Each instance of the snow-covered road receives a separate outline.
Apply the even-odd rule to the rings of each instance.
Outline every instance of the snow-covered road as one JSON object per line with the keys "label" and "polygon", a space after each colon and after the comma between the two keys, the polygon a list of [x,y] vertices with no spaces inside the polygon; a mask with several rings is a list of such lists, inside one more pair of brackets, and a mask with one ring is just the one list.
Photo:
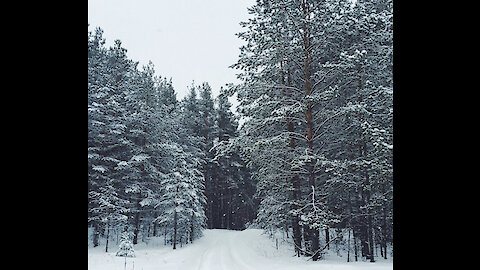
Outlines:
{"label": "snow-covered road", "polygon": [[[356,270],[363,269],[382,270],[393,269],[392,260],[374,263],[364,262],[353,262],[347,263],[343,260],[323,260],[315,262],[309,261],[304,258],[293,257],[291,252],[286,245],[277,250],[274,242],[257,229],[249,229],[242,231],[216,230],[206,230],[203,237],[191,244],[173,251],[170,246],[166,247],[149,244],[149,246],[141,246],[137,245],[135,250],[136,258],[127,258],[127,269],[148,270],[276,270],[308,270],[321,269],[344,270]],[[124,269],[124,258],[114,256],[116,250],[106,253],[97,248],[89,248],[88,269],[93,270],[97,269],[108,270],[112,269],[119,270]]]}

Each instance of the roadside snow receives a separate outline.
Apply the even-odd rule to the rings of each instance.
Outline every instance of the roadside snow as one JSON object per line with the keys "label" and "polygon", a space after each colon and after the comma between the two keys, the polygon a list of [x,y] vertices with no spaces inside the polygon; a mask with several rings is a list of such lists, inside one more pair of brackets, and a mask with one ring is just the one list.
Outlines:
{"label": "roadside snow", "polygon": [[[359,270],[363,269],[382,270],[388,270],[393,269],[392,259],[386,260],[380,259],[376,263],[364,262],[345,262],[344,258],[336,259],[327,255],[325,260],[315,262],[309,261],[305,257],[300,258],[292,256],[293,252],[286,243],[280,244],[277,251],[276,244],[258,229],[249,229],[242,231],[235,231],[214,229],[204,231],[204,236],[193,243],[173,251],[172,246],[164,246],[154,241],[150,242],[148,246],[143,243],[135,246],[135,258],[126,258],[126,269],[149,270],[280,270],[312,270],[316,269],[343,270]],[[88,247],[88,270],[119,270],[124,269],[125,258],[114,256],[118,248],[112,246],[111,252],[105,253],[103,246],[94,248]]]}

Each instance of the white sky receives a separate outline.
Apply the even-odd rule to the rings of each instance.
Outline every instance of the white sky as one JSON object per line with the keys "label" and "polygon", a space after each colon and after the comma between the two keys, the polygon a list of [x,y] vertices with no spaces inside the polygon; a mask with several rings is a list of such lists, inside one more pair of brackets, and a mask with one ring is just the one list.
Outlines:
{"label": "white sky", "polygon": [[237,62],[240,47],[244,43],[234,34],[242,31],[239,23],[248,19],[249,15],[246,9],[254,4],[256,0],[88,0],[88,14],[89,30],[92,31],[98,26],[103,29],[107,47],[112,46],[114,39],[121,39],[123,47],[127,49],[128,58],[139,62],[139,68],[147,64],[150,59],[155,67],[156,74],[164,77],[171,78],[179,100],[185,96],[193,80],[197,86],[206,80],[212,88],[213,96],[217,96],[221,87],[228,83],[234,83],[238,82],[235,75],[237,71],[227,67]]}

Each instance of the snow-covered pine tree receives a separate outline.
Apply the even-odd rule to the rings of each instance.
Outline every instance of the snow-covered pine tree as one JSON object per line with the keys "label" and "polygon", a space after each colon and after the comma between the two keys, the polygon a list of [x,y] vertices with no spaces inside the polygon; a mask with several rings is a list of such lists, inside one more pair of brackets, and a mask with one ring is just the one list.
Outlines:
{"label": "snow-covered pine tree", "polygon": [[[201,138],[197,136],[191,136],[191,130],[196,128],[183,121],[185,115],[177,103],[172,83],[163,78],[154,76],[154,69],[151,63],[137,71],[137,64],[126,57],[126,50],[118,39],[108,50],[104,46],[103,32],[99,27],[94,34],[89,31],[89,66],[88,117],[89,136],[88,140],[89,180],[89,226],[94,226],[94,246],[98,246],[98,237],[106,233],[107,241],[107,250],[110,229],[116,226],[116,231],[127,224],[133,230],[133,244],[138,243],[139,239],[151,234],[156,235],[157,225],[164,226],[165,230],[177,228],[182,242],[192,241],[200,236],[205,225],[205,213],[204,180],[201,171],[205,162]],[[168,218],[168,211],[173,208],[177,216],[177,223],[158,222]],[[170,184],[178,186],[178,191],[173,198],[166,196]]]}
{"label": "snow-covered pine tree", "polygon": [[129,233],[126,231],[122,233],[120,242],[119,249],[116,253],[116,256],[125,257],[135,257],[135,254],[133,244],[131,240],[130,239]]}
{"label": "snow-covered pine tree", "polygon": [[[283,202],[292,210],[297,207],[300,198],[299,171],[291,167],[292,159],[297,151],[296,142],[298,135],[297,127],[299,110],[296,106],[298,93],[292,84],[292,55],[295,49],[291,45],[293,35],[288,29],[289,21],[279,1],[260,1],[249,10],[255,17],[242,25],[248,30],[237,35],[248,43],[241,48],[239,60],[233,67],[243,70],[239,77],[244,83],[234,88],[240,101],[239,110],[246,121],[242,127],[241,143],[243,144],[244,156],[250,160],[249,165],[252,170],[252,175],[257,182],[257,196],[260,200],[260,210],[257,220],[263,220],[262,225],[266,227],[291,223],[295,241],[295,248],[298,254],[302,248],[301,233],[297,217],[291,215],[287,217],[283,211],[285,207],[271,207],[272,202]],[[272,221],[273,216],[281,217],[290,221]],[[268,220],[273,223],[269,225],[264,222]]]}
{"label": "snow-covered pine tree", "polygon": [[160,197],[161,188],[159,179],[162,177],[162,173],[159,169],[160,165],[160,159],[159,146],[162,135],[166,135],[162,132],[164,122],[161,120],[165,117],[158,105],[158,92],[155,85],[154,70],[153,64],[151,62],[146,66],[144,66],[142,71],[137,72],[136,82],[136,86],[127,98],[130,105],[129,126],[129,140],[131,143],[130,156],[123,168],[125,173],[123,178],[127,184],[125,189],[131,199],[132,208],[131,224],[134,228],[133,243],[137,244],[140,231],[142,226],[148,228],[153,221],[154,202]]}
{"label": "snow-covered pine tree", "polygon": [[[122,102],[124,95],[112,65],[111,49],[107,50],[103,47],[104,41],[101,29],[97,28],[95,35],[89,34],[89,67],[88,122],[89,132],[88,136],[89,184],[89,225],[94,226],[94,246],[98,246],[98,235],[106,233],[107,242],[106,249],[107,251],[110,227],[125,219],[128,211],[128,203],[117,190],[120,183],[115,171],[115,167],[126,147],[125,141],[121,140],[125,130],[123,122],[126,109]],[[124,61],[127,67],[134,66],[130,61]]]}
{"label": "snow-covered pine tree", "polygon": [[[252,174],[258,178],[257,193],[262,200],[260,205],[280,201],[268,196],[268,191],[280,183],[280,179],[289,177],[292,193],[290,198],[293,232],[303,230],[305,249],[295,243],[297,252],[302,250],[317,260],[319,251],[318,231],[325,228],[325,242],[329,242],[328,227],[345,226],[347,217],[360,210],[359,206],[342,208],[339,202],[356,200],[360,195],[360,204],[351,202],[347,205],[361,205],[364,213],[370,197],[372,166],[371,158],[375,156],[369,143],[379,146],[383,145],[384,150],[391,148],[389,132],[391,105],[388,101],[389,86],[367,87],[366,63],[352,76],[338,65],[347,56],[358,50],[358,58],[368,49],[382,48],[382,52],[371,53],[377,63],[376,72],[369,72],[373,83],[375,74],[390,78],[391,45],[391,14],[381,1],[369,4],[371,8],[364,8],[364,15],[355,15],[359,9],[348,0],[331,0],[320,2],[280,0],[276,1],[259,1],[249,10],[255,17],[242,25],[248,30],[238,35],[248,43],[242,47],[238,63],[233,66],[243,71],[239,76],[243,83],[230,90],[237,93],[240,100],[240,112],[245,119],[241,139],[253,170]],[[384,151],[377,161],[385,166],[377,166],[378,179],[387,179],[386,175],[391,175],[389,153]],[[360,237],[364,243],[373,241],[369,237],[373,221],[350,220],[348,224],[366,224],[367,232]],[[276,154],[275,159],[284,161],[277,164],[266,163],[275,158],[259,151],[261,141],[270,143],[265,148]],[[364,33],[369,42],[363,42],[364,49],[358,49],[360,37],[357,33]],[[383,125],[374,127],[365,118],[374,116]],[[376,139],[369,135],[367,126],[371,126],[372,134],[376,134]],[[391,183],[383,181],[383,190],[387,190]],[[301,217],[303,226],[295,228],[299,221],[294,218]],[[371,253],[371,245],[365,248],[365,254]],[[332,194],[339,194],[338,200],[332,200]],[[358,84],[359,76],[363,76],[363,84]],[[310,203],[315,191],[316,203]],[[372,217],[370,209],[363,217]],[[348,187],[348,192],[341,192],[342,187]],[[275,175],[276,182],[267,179]],[[286,142],[292,145],[287,152]],[[359,124],[360,129],[355,128],[355,122]],[[300,184],[296,189],[296,178]],[[355,90],[355,85],[363,85]],[[262,210],[257,220],[262,218]],[[282,193],[276,192],[275,197]]]}
{"label": "snow-covered pine tree", "polygon": [[205,203],[205,199],[203,193],[203,176],[199,170],[201,164],[200,159],[196,158],[179,144],[174,144],[169,146],[171,147],[173,166],[171,173],[162,180],[161,184],[164,190],[161,197],[155,207],[162,210],[157,218],[159,225],[169,228],[169,234],[172,240],[173,249],[175,249],[179,240],[183,239],[192,241],[200,236],[205,223],[205,215],[203,209]]}
{"label": "snow-covered pine tree", "polygon": [[191,93],[192,99],[187,102],[187,98],[183,100],[181,106],[164,103],[174,98],[174,94],[167,83],[167,88],[159,91],[162,95],[159,99],[166,113],[164,131],[160,145],[163,176],[159,178],[162,189],[160,198],[156,201],[155,208],[158,215],[155,219],[156,224],[164,228],[165,236],[170,238],[174,249],[180,244],[190,242],[202,235],[202,231],[205,226],[205,216],[204,207],[205,203],[204,186],[204,178],[202,172],[204,161],[204,155],[201,147],[202,143],[201,137],[191,133],[201,124],[194,91]]}

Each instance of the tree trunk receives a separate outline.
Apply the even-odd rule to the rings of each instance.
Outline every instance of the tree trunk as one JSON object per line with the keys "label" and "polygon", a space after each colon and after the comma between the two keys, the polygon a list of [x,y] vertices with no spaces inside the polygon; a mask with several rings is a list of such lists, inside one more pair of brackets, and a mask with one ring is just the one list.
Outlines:
{"label": "tree trunk", "polygon": [[189,239],[191,243],[193,243],[194,233],[194,214],[192,211],[191,222],[190,235],[190,239]]}
{"label": "tree trunk", "polygon": [[173,249],[176,249],[177,235],[177,212],[175,208],[174,213],[174,226],[173,243]]}
{"label": "tree trunk", "polygon": [[356,232],[357,231],[353,230],[353,237],[354,247],[354,251],[355,261],[358,261],[358,249],[357,245]]}
{"label": "tree trunk", "polygon": [[[382,231],[381,234],[382,236],[381,243],[382,241],[381,250],[384,249],[385,251],[382,256],[383,257],[386,259],[387,259],[386,244],[387,246],[387,223],[386,219],[387,217],[387,213],[386,206],[383,207],[382,227]],[[382,193],[386,192],[385,191],[385,188],[383,184],[382,186]]]}
{"label": "tree trunk", "polygon": [[369,216],[368,219],[368,232],[370,252],[370,262],[375,262],[374,257],[374,243],[373,232],[371,216]]}
{"label": "tree trunk", "polygon": [[157,221],[154,221],[153,228],[153,236],[156,237],[157,235]]}
{"label": "tree trunk", "polygon": [[384,247],[384,259],[387,259],[387,244],[385,241],[384,245],[383,249]]}
{"label": "tree trunk", "polygon": [[[367,210],[367,225],[366,223],[367,234],[369,245],[369,256],[370,262],[375,262],[374,257],[374,243],[373,234],[372,215],[371,211],[368,207]],[[364,167],[365,183],[366,190],[365,191],[366,198],[365,202],[367,205],[370,200],[370,188],[369,175],[367,167]],[[367,148],[366,139],[363,135],[362,137],[363,143],[363,156],[367,156]]]}
{"label": "tree trunk", "polygon": [[93,239],[93,246],[96,247],[99,245],[99,227],[97,223],[98,222],[94,222],[94,226]]}
{"label": "tree trunk", "polygon": [[168,245],[167,244],[167,226],[165,226],[164,229],[164,246]]}
{"label": "tree trunk", "polygon": [[[174,226],[173,243],[173,249],[176,249],[177,235],[177,202],[175,202],[174,205],[175,209],[174,210]],[[176,192],[178,195],[178,185],[176,188]]]}
{"label": "tree trunk", "polygon": [[230,223],[231,221],[231,216],[232,208],[231,210],[232,198],[231,193],[232,193],[230,188],[227,188],[227,208],[225,219],[226,219],[226,229],[228,229],[228,231],[231,227]]}
{"label": "tree trunk", "polygon": [[[291,217],[291,220],[295,252],[299,258],[302,253],[302,238],[298,215],[296,215]],[[292,199],[291,210],[295,210],[299,207],[295,204],[297,204],[299,197],[300,187],[299,178],[296,173],[292,178]],[[294,130],[294,126],[289,116],[287,114],[286,122],[287,130],[289,133],[289,147],[292,154],[295,150],[295,140],[293,134]],[[281,68],[281,82],[282,86],[285,85],[285,75],[283,69],[283,64],[284,63],[280,62]],[[287,100],[291,98],[285,87],[282,87],[282,94]],[[290,72],[288,69],[287,76],[287,85],[289,88],[291,83],[290,78]],[[288,236],[288,226],[287,228],[287,238]]]}
{"label": "tree trunk", "polygon": [[330,247],[329,242],[330,242],[329,229],[327,228],[325,228],[325,240],[327,244],[327,248],[329,251],[329,245]]}
{"label": "tree trunk", "polygon": [[347,250],[347,262],[350,262],[350,250],[351,234],[351,229],[348,229],[348,235]]}
{"label": "tree trunk", "polygon": [[[302,23],[303,33],[303,37],[305,61],[304,66],[305,91],[305,95],[307,98],[311,96],[312,92],[311,83],[311,41],[310,30],[307,26],[307,22]],[[312,105],[311,101],[307,101],[306,112],[305,111],[306,118],[307,136],[307,143],[309,155],[314,155],[313,146],[313,130]],[[318,229],[305,228],[309,231],[309,235],[311,243],[311,250],[314,254],[312,258],[313,261],[317,261],[320,255],[316,252],[319,248],[319,233]],[[312,193],[315,186],[314,161],[310,159],[310,163],[306,166],[308,166],[308,174],[309,184],[312,188]],[[306,0],[302,1],[302,9],[306,20],[309,20],[310,14]]]}
{"label": "tree trunk", "polygon": [[380,246],[380,255],[383,259],[384,256],[383,251],[383,243],[381,243]]}
{"label": "tree trunk", "polygon": [[134,227],[135,225],[133,239],[133,244],[137,244],[138,242],[139,226],[139,219],[140,211],[138,211],[135,213],[135,217],[134,222],[135,222]]}
{"label": "tree trunk", "polygon": [[109,236],[110,232],[110,228],[109,224],[110,225],[108,221],[107,223],[107,230],[106,239],[106,243],[105,252],[108,252]]}

